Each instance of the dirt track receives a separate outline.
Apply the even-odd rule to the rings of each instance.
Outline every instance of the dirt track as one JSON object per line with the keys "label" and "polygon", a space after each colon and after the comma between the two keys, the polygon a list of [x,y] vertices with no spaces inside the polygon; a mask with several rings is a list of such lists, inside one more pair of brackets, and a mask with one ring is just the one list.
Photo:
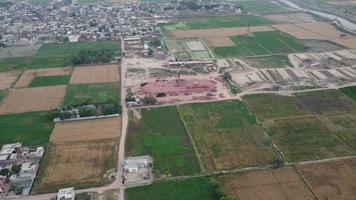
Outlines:
{"label": "dirt track", "polygon": [[95,66],[89,66],[77,67],[75,68],[70,81],[70,84],[82,84],[97,83],[101,83],[116,82],[120,81],[119,73],[117,65],[97,65]]}
{"label": "dirt track", "polygon": [[58,107],[61,103],[64,97],[67,86],[52,86],[50,87],[46,87],[28,88],[18,89],[10,92],[2,102],[0,105],[0,114],[21,113],[26,112],[39,111],[43,111],[52,110]]}

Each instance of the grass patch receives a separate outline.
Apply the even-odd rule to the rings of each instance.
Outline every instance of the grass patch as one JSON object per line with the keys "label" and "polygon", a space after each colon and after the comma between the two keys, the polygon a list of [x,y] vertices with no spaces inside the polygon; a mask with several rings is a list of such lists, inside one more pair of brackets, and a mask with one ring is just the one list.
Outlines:
{"label": "grass patch", "polygon": [[255,117],[241,101],[224,101],[222,102],[187,104],[180,107],[182,114],[190,132],[191,133],[203,162],[208,170],[225,169],[229,169],[238,167],[255,166],[269,163],[276,158],[276,155],[270,146],[257,125]]}
{"label": "grass patch", "polygon": [[256,32],[251,35],[235,36],[230,38],[235,42],[236,46],[226,47],[217,47],[213,49],[215,54],[222,57],[233,57],[261,55],[265,55],[279,53],[288,53],[299,52],[304,50],[304,45],[295,39],[290,36],[280,32],[276,31],[270,31],[266,32]]}
{"label": "grass patch", "polygon": [[32,58],[30,57],[19,57],[15,58],[0,58],[0,72],[4,71],[17,70],[21,70],[25,68],[30,63]]}
{"label": "grass patch", "polygon": [[175,30],[204,29],[212,28],[235,27],[242,27],[250,25],[251,26],[264,25],[272,23],[268,20],[262,17],[251,15],[240,15],[238,16],[222,16],[206,17],[188,18],[182,19],[177,22],[172,23],[163,26],[165,30]]}
{"label": "grass patch", "polygon": [[126,146],[126,154],[129,156],[149,155],[153,157],[154,161],[154,171],[157,176],[169,176],[190,175],[199,172],[199,165],[191,143],[184,127],[180,119],[180,117],[176,107],[160,107],[162,108],[143,109],[136,111],[141,113],[142,118],[140,119],[135,118],[133,113],[130,113],[129,131]]}
{"label": "grass patch", "polygon": [[97,84],[87,84],[73,85],[69,85],[66,92],[63,103],[64,106],[74,106],[92,104],[117,102],[119,99],[119,88],[118,84],[112,83],[101,83]]}
{"label": "grass patch", "polygon": [[254,58],[246,58],[245,60],[249,62],[253,67],[260,68],[285,68],[289,66],[290,64],[287,56],[285,55],[275,55],[273,56],[262,57]]}
{"label": "grass patch", "polygon": [[48,142],[49,138],[53,125],[53,113],[49,112],[30,112],[32,113],[27,113],[4,115],[0,115],[0,145],[10,143],[21,142],[27,145],[36,145],[45,144]]}
{"label": "grass patch", "polygon": [[245,12],[250,12],[257,13],[270,12],[283,11],[287,11],[284,8],[274,3],[272,3],[269,1],[262,1],[251,0],[247,1],[236,1],[236,5],[241,6],[244,13]]}
{"label": "grass patch", "polygon": [[354,100],[356,100],[356,86],[350,86],[352,87],[347,87],[340,89],[342,92],[350,97]]}
{"label": "grass patch", "polygon": [[192,51],[193,56],[198,59],[206,59],[210,58],[210,56],[208,52],[209,51],[204,50],[202,51]]}
{"label": "grass patch", "polygon": [[183,200],[213,200],[220,199],[220,195],[215,191],[216,187],[209,179],[205,178],[193,178],[189,179],[183,180],[164,182],[158,182],[153,184],[149,186],[144,186],[132,188],[125,189],[125,198],[128,200]]}
{"label": "grass patch", "polygon": [[29,87],[36,87],[49,86],[60,85],[64,85],[68,84],[70,80],[70,76],[66,75],[62,75],[60,76],[43,76],[35,77],[30,84]]}
{"label": "grass patch", "polygon": [[1,101],[8,93],[8,91],[6,90],[0,90],[0,103]]}

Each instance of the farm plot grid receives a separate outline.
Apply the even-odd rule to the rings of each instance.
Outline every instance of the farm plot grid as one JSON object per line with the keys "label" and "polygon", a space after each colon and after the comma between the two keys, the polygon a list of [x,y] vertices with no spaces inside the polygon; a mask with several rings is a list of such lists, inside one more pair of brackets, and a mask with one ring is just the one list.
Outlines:
{"label": "farm plot grid", "polygon": [[315,160],[341,156],[353,155],[356,151],[356,126],[353,125],[356,118],[355,107],[355,102],[338,90],[326,90],[321,91],[302,93],[296,94],[290,97],[285,97],[277,95],[269,95],[265,94],[245,96],[243,99],[251,110],[255,113],[274,144],[278,146],[287,161],[291,162],[309,160]]}
{"label": "farm plot grid", "polygon": [[89,120],[65,122],[56,123],[52,132],[51,138],[51,142],[55,143],[59,143],[69,141],[92,140],[99,139],[103,139],[116,138],[120,137],[121,123],[121,118],[117,117],[111,117],[113,118],[108,118]]}
{"label": "farm plot grid", "polygon": [[217,47],[213,49],[215,55],[222,57],[226,57],[247,56],[261,55],[288,53],[299,52],[304,50],[304,45],[293,38],[287,35],[280,32],[274,31],[267,32],[256,32],[249,35],[232,36],[231,39],[235,44],[235,46],[225,47]]}
{"label": "farm plot grid", "polygon": [[58,189],[75,186],[77,189],[82,188],[93,187],[110,183],[112,181],[109,174],[116,171],[116,161],[118,146],[118,142],[111,139],[107,140],[81,141],[69,142],[57,144],[52,144],[49,148],[48,152],[45,156],[37,182],[35,184],[33,191],[35,193],[40,193],[57,192]]}
{"label": "farm plot grid", "polygon": [[198,152],[201,156],[203,164],[207,170],[228,169],[251,166],[264,165],[269,164],[278,159],[276,154],[257,125],[255,116],[247,110],[246,106],[241,101],[226,101],[220,102],[197,104],[190,104],[184,105],[179,108],[196,145],[197,145]]}
{"label": "farm plot grid", "polygon": [[288,166],[280,168],[267,170],[261,170],[238,175],[222,176],[217,178],[218,182],[222,185],[223,189],[227,196],[235,197],[240,200],[256,200],[260,199],[269,200],[310,200],[314,199],[312,194],[297,173],[293,167]]}
{"label": "farm plot grid", "polygon": [[126,146],[126,152],[127,156],[134,156],[149,155],[153,157],[154,161],[154,171],[157,177],[187,175],[195,174],[200,171],[198,161],[193,149],[191,142],[187,134],[176,107],[159,107],[161,108],[141,109],[130,113],[130,118]]}
{"label": "farm plot grid", "polygon": [[91,66],[75,67],[70,82],[70,84],[81,84],[100,83],[105,83],[116,82],[120,81],[119,73],[119,69],[117,65],[97,65],[95,66]]}
{"label": "farm plot grid", "polygon": [[49,87],[25,88],[21,89],[17,89],[9,93],[0,104],[0,114],[21,113],[26,112],[39,111],[43,111],[52,110],[58,107],[61,103],[63,99],[66,90],[66,86],[51,86]]}

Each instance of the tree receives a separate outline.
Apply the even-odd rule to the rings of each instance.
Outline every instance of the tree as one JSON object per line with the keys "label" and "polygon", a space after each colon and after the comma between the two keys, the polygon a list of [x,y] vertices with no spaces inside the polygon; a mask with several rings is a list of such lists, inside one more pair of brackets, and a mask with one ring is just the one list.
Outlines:
{"label": "tree", "polygon": [[230,73],[229,72],[225,72],[223,75],[223,79],[227,82],[231,81],[232,79],[232,77]]}
{"label": "tree", "polygon": [[92,108],[88,108],[84,107],[85,108],[81,108],[80,107],[79,112],[80,117],[84,117],[95,116],[97,113],[96,109]]}
{"label": "tree", "polygon": [[7,176],[9,174],[10,170],[6,168],[4,168],[0,170],[0,175],[3,176]]}
{"label": "tree", "polygon": [[153,38],[155,39],[152,39],[150,43],[152,44],[150,45],[156,47],[161,46],[161,41],[157,38]]}
{"label": "tree", "polygon": [[11,170],[12,173],[17,174],[21,171],[21,165],[12,165]]}
{"label": "tree", "polygon": [[153,105],[157,104],[157,99],[155,97],[151,96],[145,96],[142,100],[142,102],[146,105]]}

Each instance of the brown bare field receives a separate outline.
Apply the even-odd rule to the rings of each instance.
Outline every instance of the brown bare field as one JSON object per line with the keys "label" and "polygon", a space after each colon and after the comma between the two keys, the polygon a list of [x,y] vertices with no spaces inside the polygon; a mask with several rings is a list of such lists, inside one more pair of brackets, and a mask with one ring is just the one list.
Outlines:
{"label": "brown bare field", "polygon": [[2,102],[0,106],[0,114],[19,113],[37,111],[43,111],[52,110],[58,107],[61,103],[64,97],[67,86],[52,86],[50,87],[24,88],[15,90],[10,92],[7,96]]}
{"label": "brown bare field", "polygon": [[70,84],[80,84],[97,83],[101,83],[116,82],[120,81],[119,73],[119,69],[117,65],[97,65],[95,66],[90,66],[76,67],[74,70],[72,77],[71,76]]}
{"label": "brown bare field", "polygon": [[16,83],[14,87],[17,88],[21,88],[28,87],[33,79],[37,76],[53,76],[66,75],[70,75],[72,72],[72,68],[68,67],[64,67],[60,68],[55,68],[37,69],[25,70],[19,79]]}
{"label": "brown bare field", "polygon": [[351,159],[334,161],[321,163],[309,164],[298,165],[297,168],[301,175],[312,190],[318,199],[322,200],[333,199],[354,200],[356,196],[356,158]]}
{"label": "brown bare field", "polygon": [[[271,26],[283,32],[285,32],[299,39],[310,39],[323,40],[327,40],[346,47],[349,48],[356,48],[356,37],[345,33],[338,30],[333,26],[329,24],[322,22],[302,22],[304,23],[287,24],[275,25]],[[347,38],[343,39],[339,35],[343,34],[347,36]]]}
{"label": "brown bare field", "polygon": [[203,38],[207,43],[210,47],[222,47],[231,46],[235,46],[235,43],[229,38],[231,37],[206,37],[208,38]]}
{"label": "brown bare field", "polygon": [[9,72],[6,72],[0,73],[0,90],[6,89],[10,88],[15,81],[16,81],[18,76],[19,76],[20,72],[18,71],[13,71]]}
{"label": "brown bare field", "polygon": [[[200,38],[219,37],[225,37],[248,34],[248,28],[246,27],[240,27],[238,28],[220,28],[206,29],[186,30],[177,30],[171,31],[171,33],[172,37],[177,38],[191,38],[196,37]],[[268,26],[252,26],[249,31],[252,32],[257,32],[274,31],[274,29]]]}
{"label": "brown bare field", "polygon": [[69,141],[87,140],[102,139],[106,139],[120,137],[121,127],[121,118],[117,117],[111,117],[113,118],[108,118],[88,120],[65,122],[56,123],[50,139],[52,143],[57,143]]}
{"label": "brown bare field", "polygon": [[231,196],[235,197],[240,200],[304,200],[313,199],[311,192],[307,188],[293,167],[288,166],[276,169],[266,170],[257,171],[244,174],[237,175],[231,176],[225,176],[218,178],[218,182],[222,185],[225,192],[227,196]]}
{"label": "brown bare field", "polygon": [[111,183],[108,172],[114,172],[116,167],[118,143],[114,140],[95,140],[88,142],[79,142],[55,144],[51,145],[50,149],[45,158],[45,166],[40,174],[39,179],[34,188],[34,193],[55,192],[60,188],[76,186],[76,189],[90,187]]}

